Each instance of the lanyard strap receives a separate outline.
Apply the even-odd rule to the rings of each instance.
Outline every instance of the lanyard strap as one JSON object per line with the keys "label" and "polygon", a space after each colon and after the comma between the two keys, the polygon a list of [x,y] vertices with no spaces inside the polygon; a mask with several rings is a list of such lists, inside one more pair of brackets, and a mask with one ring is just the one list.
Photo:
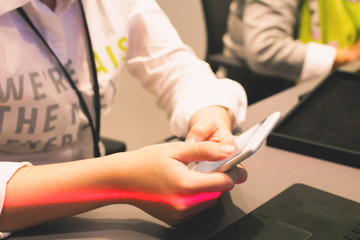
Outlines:
{"label": "lanyard strap", "polygon": [[58,64],[63,72],[67,80],[75,92],[78,98],[81,108],[86,116],[88,120],[91,130],[93,141],[93,149],[95,158],[100,156],[99,144],[100,134],[100,99],[99,88],[96,69],[94,56],[92,48],[91,40],[87,23],[83,7],[81,0],[79,2],[79,3],[85,31],[92,73],[94,97],[95,123],[94,125],[89,109],[81,93],[72,79],[70,75],[55,53],[51,48],[23,9],[24,8],[16,8],[18,12],[29,26],[39,38],[47,48]]}

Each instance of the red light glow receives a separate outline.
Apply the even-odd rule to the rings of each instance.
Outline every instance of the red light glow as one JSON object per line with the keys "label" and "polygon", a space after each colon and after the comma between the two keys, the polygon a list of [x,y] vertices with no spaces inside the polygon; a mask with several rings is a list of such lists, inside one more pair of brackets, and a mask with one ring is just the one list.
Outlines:
{"label": "red light glow", "polygon": [[166,204],[172,205],[183,204],[189,206],[194,205],[214,199],[220,196],[221,192],[206,192],[195,195],[189,196],[179,196],[161,195],[145,193],[134,192],[126,191],[104,190],[100,190],[96,191],[92,190],[86,191],[87,190],[79,192],[63,192],[60,194],[51,194],[44,196],[37,196],[32,198],[26,197],[16,202],[6,202],[6,207],[17,207],[35,205],[45,205],[66,203],[85,202],[92,201],[126,199],[159,202]]}

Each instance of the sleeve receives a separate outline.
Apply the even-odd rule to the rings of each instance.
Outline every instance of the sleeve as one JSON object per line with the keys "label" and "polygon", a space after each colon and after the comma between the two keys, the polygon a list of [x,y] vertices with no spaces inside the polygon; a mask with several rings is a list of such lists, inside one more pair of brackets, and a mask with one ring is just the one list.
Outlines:
{"label": "sleeve", "polygon": [[247,105],[246,95],[242,86],[228,79],[217,79],[207,63],[197,58],[193,51],[182,42],[178,34],[166,16],[154,0],[134,0],[130,13],[129,45],[127,62],[127,66],[132,74],[141,80],[143,85],[155,95],[158,106],[166,111],[170,120],[170,126],[173,132],[178,136],[184,137],[188,131],[188,124],[193,114],[202,108],[212,105],[219,105],[228,108],[233,116],[234,127],[238,126],[244,119]]}
{"label": "sleeve", "polygon": [[[15,173],[17,170],[25,166],[29,166],[32,165],[28,162],[23,162],[19,163],[15,162],[0,162],[0,216],[1,214],[5,197],[6,187],[7,183]],[[0,239],[6,238],[11,233],[4,233],[0,232]]]}
{"label": "sleeve", "polygon": [[[269,0],[249,0],[247,2],[244,14],[244,41],[245,57],[249,66],[252,70],[266,75],[277,76],[293,80],[297,79],[304,80],[315,76],[318,74],[327,74],[333,65],[334,56],[332,47],[326,45],[316,44],[306,44],[298,40],[295,40],[296,32],[300,11],[300,2],[296,0],[275,1]],[[313,52],[314,48],[318,50],[316,54]],[[317,53],[326,53],[323,55],[317,55]],[[312,68],[316,66],[317,72]],[[314,65],[310,64],[317,63]]]}
{"label": "sleeve", "polygon": [[330,73],[333,67],[334,62],[336,57],[336,48],[332,46],[310,42],[308,45],[305,58],[299,80],[302,81],[313,78],[319,76],[324,76]]}

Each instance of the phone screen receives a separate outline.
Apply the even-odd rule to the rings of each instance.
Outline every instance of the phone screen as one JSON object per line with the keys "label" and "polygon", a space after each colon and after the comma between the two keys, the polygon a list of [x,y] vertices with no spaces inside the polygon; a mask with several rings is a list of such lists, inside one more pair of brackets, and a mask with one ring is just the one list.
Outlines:
{"label": "phone screen", "polygon": [[211,172],[215,171],[224,172],[228,170],[235,165],[246,159],[258,150],[268,135],[275,126],[281,116],[280,112],[275,112],[261,122],[252,127],[234,139],[233,143],[236,148],[233,154],[226,158],[222,160],[218,161],[204,161],[199,163],[192,168],[193,170],[201,172]]}

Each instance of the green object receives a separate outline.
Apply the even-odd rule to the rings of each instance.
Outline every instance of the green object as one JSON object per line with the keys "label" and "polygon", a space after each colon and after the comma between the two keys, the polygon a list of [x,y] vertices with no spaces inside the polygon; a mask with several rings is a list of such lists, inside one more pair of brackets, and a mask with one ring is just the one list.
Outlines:
{"label": "green object", "polygon": [[304,0],[301,12],[301,16],[298,35],[298,39],[306,43],[311,41],[325,44],[329,44],[338,47],[350,47],[356,42],[360,35],[360,5],[358,1],[342,0]]}

